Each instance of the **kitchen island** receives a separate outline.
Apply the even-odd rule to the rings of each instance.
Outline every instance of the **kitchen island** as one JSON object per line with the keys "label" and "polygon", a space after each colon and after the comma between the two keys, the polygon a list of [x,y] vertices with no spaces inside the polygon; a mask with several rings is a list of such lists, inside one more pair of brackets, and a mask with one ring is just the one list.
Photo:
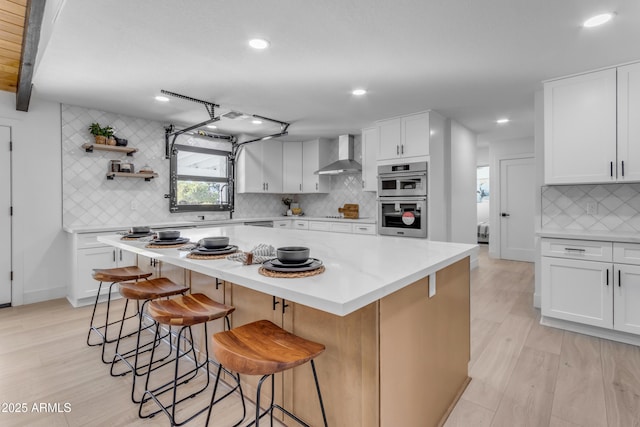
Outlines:
{"label": "kitchen island", "polygon": [[[174,267],[171,278],[191,286],[193,292],[202,292],[236,307],[231,319],[234,327],[259,319],[268,319],[294,333],[326,345],[327,351],[318,358],[317,365],[329,423],[333,426],[426,426],[437,425],[447,414],[468,382],[467,365],[469,358],[469,257],[476,250],[474,245],[447,243],[397,237],[349,235],[237,226],[183,230],[182,235],[196,241],[203,237],[220,235],[229,236],[230,243],[247,252],[260,243],[281,246],[309,246],[312,256],[323,261],[326,271],[316,276],[292,279],[262,277],[256,265],[248,266],[229,260],[194,260],[186,257],[188,252],[175,249],[149,249],[144,242],[121,240],[119,235],[100,236],[98,241],[138,254],[139,264],[146,264],[149,258]],[[319,406],[313,395],[313,381],[304,365],[277,377],[276,400],[313,425],[321,425]],[[251,393],[255,384],[255,378],[244,378],[246,393]]]}

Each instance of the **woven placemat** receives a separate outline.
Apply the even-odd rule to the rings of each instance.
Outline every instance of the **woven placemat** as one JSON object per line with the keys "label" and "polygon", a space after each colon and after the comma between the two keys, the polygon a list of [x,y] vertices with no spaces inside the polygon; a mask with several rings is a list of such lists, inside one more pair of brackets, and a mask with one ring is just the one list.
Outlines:
{"label": "woven placemat", "polygon": [[179,248],[183,246],[192,243],[190,242],[183,242],[185,243],[181,243],[170,245],[159,245],[151,243],[148,244],[144,247],[148,248],[161,249],[175,248]]}
{"label": "woven placemat", "polygon": [[190,259],[203,260],[210,260],[223,259],[230,255],[241,251],[236,251],[236,252],[218,255],[210,255],[202,254],[188,253],[186,257]]}
{"label": "woven placemat", "polygon": [[265,276],[275,278],[300,278],[309,277],[321,274],[325,271],[325,267],[323,265],[317,269],[309,271],[299,272],[280,272],[272,271],[268,270],[263,267],[259,267],[259,273]]}

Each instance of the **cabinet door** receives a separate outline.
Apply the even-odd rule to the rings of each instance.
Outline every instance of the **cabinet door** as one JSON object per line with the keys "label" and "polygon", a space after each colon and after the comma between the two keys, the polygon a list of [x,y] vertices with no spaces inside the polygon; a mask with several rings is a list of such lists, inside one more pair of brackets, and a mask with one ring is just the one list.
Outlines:
{"label": "cabinet door", "polygon": [[262,164],[262,148],[261,143],[253,143],[242,146],[238,154],[238,175],[237,173],[238,182],[237,193],[261,193],[265,191],[266,185],[263,179]]}
{"label": "cabinet door", "polygon": [[263,145],[263,153],[262,162],[263,178],[266,185],[266,192],[271,193],[282,193],[283,185],[282,150],[282,141],[267,140],[267,141],[257,143]]}
{"label": "cabinet door", "polygon": [[135,266],[137,265],[137,256],[134,252],[126,251],[121,249],[117,249],[117,258],[116,262],[118,267]]}
{"label": "cabinet door", "polygon": [[330,231],[330,223],[323,221],[309,221],[308,224],[308,230],[317,231]]}
{"label": "cabinet door", "polygon": [[378,122],[379,134],[379,141],[378,160],[396,159],[396,158],[400,157],[401,133],[401,121],[400,117],[395,119],[391,119]]}
{"label": "cabinet door", "polygon": [[379,131],[377,127],[362,130],[362,181],[363,191],[377,191],[377,160],[379,141]]}
{"label": "cabinet door", "polygon": [[159,277],[159,262],[155,259],[141,255],[138,255],[137,260],[137,264],[139,268],[146,272],[150,272],[154,274],[149,278],[154,278]]}
{"label": "cabinet door", "polygon": [[635,334],[640,334],[640,266],[632,265],[615,265],[614,310],[614,329],[617,330]]}
{"label": "cabinet door", "polygon": [[353,232],[352,228],[352,224],[348,223],[336,222],[331,222],[333,223],[329,223],[329,231],[333,232],[342,233],[351,233]]}
{"label": "cabinet door", "polygon": [[402,132],[402,141],[400,149],[400,154],[404,157],[425,156],[429,154],[429,141],[430,137],[429,132],[429,113],[422,113],[401,118]]}
{"label": "cabinet door", "polygon": [[618,88],[618,108],[617,112],[618,126],[618,139],[617,143],[618,153],[618,181],[640,181],[640,120],[637,119],[640,117],[640,63],[618,68],[617,76]]}
{"label": "cabinet door", "polygon": [[296,142],[285,142],[283,145],[283,193],[302,193],[302,173],[303,169],[302,158],[302,143]]}
{"label": "cabinet door", "polygon": [[[89,297],[95,297],[98,288],[99,282],[92,278],[93,269],[104,268],[112,268],[116,267],[116,263],[117,257],[115,248],[110,246],[102,247],[77,250],[78,267],[76,272],[77,276],[75,293],[76,300]],[[102,287],[101,294],[107,294],[109,282]]]}
{"label": "cabinet door", "polygon": [[541,307],[542,315],[605,328],[613,328],[613,265],[609,263],[546,257],[542,257],[542,303]]}
{"label": "cabinet door", "polygon": [[586,183],[603,183],[616,181],[616,69],[611,69],[545,83],[544,88],[545,184]]}
{"label": "cabinet door", "polygon": [[305,141],[303,144],[303,193],[328,193],[330,190],[330,177],[326,175],[318,175],[314,172],[330,163],[329,158],[329,152],[328,141],[323,139],[315,139],[317,140]]}

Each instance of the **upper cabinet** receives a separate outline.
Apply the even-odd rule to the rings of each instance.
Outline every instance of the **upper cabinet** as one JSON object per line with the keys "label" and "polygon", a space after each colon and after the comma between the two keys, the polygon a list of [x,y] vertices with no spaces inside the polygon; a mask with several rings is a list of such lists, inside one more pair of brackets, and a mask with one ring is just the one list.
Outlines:
{"label": "upper cabinet", "polygon": [[299,142],[283,142],[283,193],[300,193],[303,189],[303,145]]}
{"label": "upper cabinet", "polygon": [[640,63],[600,71],[548,82],[544,86],[545,184],[609,183],[613,182],[640,181],[640,123],[629,118],[640,115]]}
{"label": "upper cabinet", "polygon": [[323,138],[302,142],[302,193],[329,193],[331,185],[330,177],[326,175],[319,175],[314,172],[329,164],[329,158],[328,141]]}
{"label": "upper cabinet", "polygon": [[281,141],[272,140],[268,140],[244,145],[238,154],[237,163],[238,167],[237,172],[237,193],[283,193],[283,150]]}
{"label": "upper cabinet", "polygon": [[379,131],[379,141],[378,160],[404,159],[414,157],[425,156],[429,155],[429,112],[420,113],[386,120],[378,121],[377,124]]}
{"label": "upper cabinet", "polygon": [[373,127],[371,128],[363,129],[361,138],[362,144],[362,181],[363,191],[377,191],[377,159],[379,143],[379,127]]}

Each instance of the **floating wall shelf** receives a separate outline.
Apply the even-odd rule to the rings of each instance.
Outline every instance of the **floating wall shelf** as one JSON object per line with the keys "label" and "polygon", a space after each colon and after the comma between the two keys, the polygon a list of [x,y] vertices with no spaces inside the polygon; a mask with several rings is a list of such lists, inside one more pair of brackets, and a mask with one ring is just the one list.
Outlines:
{"label": "floating wall shelf", "polygon": [[116,177],[135,178],[141,178],[147,181],[151,181],[151,179],[159,177],[157,173],[139,173],[117,172],[108,172],[106,175],[108,180],[112,180]]}
{"label": "floating wall shelf", "polygon": [[137,148],[121,146],[116,146],[101,144],[92,144],[86,143],[81,146],[87,152],[92,152],[95,150],[110,151],[115,152],[124,153],[128,156],[133,156],[131,155],[139,150]]}

